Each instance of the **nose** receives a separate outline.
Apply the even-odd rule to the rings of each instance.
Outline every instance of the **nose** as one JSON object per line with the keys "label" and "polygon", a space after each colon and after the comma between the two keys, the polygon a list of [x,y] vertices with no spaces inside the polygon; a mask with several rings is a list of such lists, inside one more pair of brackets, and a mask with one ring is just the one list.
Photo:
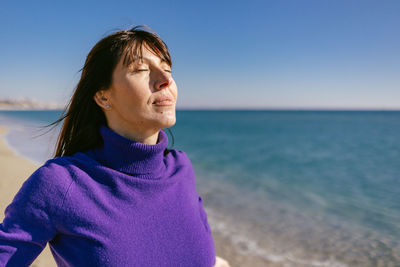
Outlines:
{"label": "nose", "polygon": [[155,86],[156,90],[160,90],[168,87],[172,82],[172,78],[170,74],[171,73],[167,73],[164,71],[160,71],[160,72],[156,79]]}

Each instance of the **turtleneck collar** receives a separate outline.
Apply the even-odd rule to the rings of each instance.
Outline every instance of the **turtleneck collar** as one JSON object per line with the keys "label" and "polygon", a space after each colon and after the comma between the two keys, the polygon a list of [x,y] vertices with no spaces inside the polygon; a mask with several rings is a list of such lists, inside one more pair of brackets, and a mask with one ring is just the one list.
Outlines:
{"label": "turtleneck collar", "polygon": [[161,129],[159,132],[157,143],[154,145],[145,144],[125,138],[105,126],[101,126],[100,132],[104,142],[102,147],[93,150],[96,160],[105,166],[121,172],[139,176],[145,178],[149,178],[158,179],[166,168],[164,162],[164,151],[167,147],[168,143],[168,138],[165,132]]}

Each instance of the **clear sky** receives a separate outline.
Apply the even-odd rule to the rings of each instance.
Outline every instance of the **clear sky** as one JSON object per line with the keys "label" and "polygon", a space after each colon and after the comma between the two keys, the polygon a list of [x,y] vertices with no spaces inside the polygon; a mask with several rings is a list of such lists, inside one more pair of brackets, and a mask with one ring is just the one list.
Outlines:
{"label": "clear sky", "polygon": [[17,98],[26,97],[44,101],[66,103],[80,76],[79,72],[90,49],[98,40],[117,29],[125,29],[138,24],[146,24],[159,34],[169,47],[173,61],[173,74],[179,89],[178,108],[233,108],[378,109],[400,109],[400,0],[322,0],[226,1],[222,0],[202,1],[34,1],[2,0],[0,6],[0,98]]}

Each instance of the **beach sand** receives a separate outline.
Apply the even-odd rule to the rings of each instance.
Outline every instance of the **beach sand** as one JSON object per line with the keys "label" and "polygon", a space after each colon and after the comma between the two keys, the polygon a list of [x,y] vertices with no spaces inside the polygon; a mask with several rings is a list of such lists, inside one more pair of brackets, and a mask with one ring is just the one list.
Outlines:
{"label": "beach sand", "polygon": [[[15,154],[5,142],[3,137],[7,130],[3,127],[0,127],[0,168],[1,172],[0,187],[0,221],[3,221],[4,217],[4,211],[8,204],[10,204],[13,198],[23,183],[39,166],[30,161],[29,160]],[[31,267],[55,267],[57,266],[47,245],[37,259],[32,263]]]}
{"label": "beach sand", "polygon": [[[7,129],[1,126],[0,127],[0,168],[1,172],[0,185],[0,222],[2,222],[4,218],[4,211],[8,204],[10,204],[13,198],[24,182],[39,166],[31,161],[21,156],[15,154],[15,153],[7,144],[4,139]],[[258,259],[255,257],[241,255],[238,250],[237,246],[233,245],[231,241],[225,236],[213,231],[213,237],[215,244],[217,255],[228,261],[231,267],[248,266],[254,267],[271,266],[277,266]],[[32,263],[31,267],[55,267],[57,266],[47,244],[46,247],[36,260]]]}

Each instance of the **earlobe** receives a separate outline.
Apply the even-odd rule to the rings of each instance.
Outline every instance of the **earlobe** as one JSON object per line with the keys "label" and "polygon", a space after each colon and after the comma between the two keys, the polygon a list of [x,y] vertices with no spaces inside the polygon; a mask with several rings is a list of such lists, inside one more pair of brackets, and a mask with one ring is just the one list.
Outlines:
{"label": "earlobe", "polygon": [[110,106],[108,99],[105,94],[103,90],[98,90],[93,97],[94,100],[101,108],[105,109],[109,109],[111,108],[111,104]]}

